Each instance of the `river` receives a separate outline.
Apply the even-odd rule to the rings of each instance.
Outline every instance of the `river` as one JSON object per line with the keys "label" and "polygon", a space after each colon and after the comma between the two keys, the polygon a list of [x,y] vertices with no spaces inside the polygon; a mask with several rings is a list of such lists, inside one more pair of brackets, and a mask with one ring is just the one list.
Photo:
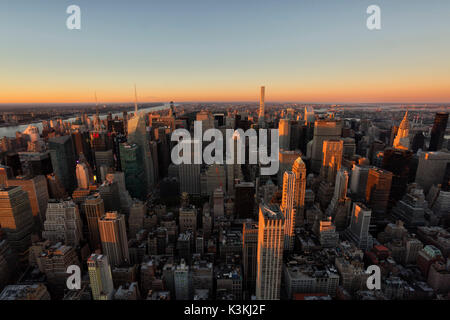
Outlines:
{"label": "river", "polygon": [[[5,137],[15,137],[17,131],[22,132],[30,125],[36,126],[41,133],[43,127],[42,122],[30,122],[32,123],[18,125],[16,126],[0,127],[0,138]],[[142,112],[151,112],[163,110],[169,108],[170,104],[165,104],[163,105],[140,109],[137,111]],[[75,121],[77,117],[71,117],[62,121],[67,122],[71,122]],[[116,116],[122,117],[123,112],[119,112],[115,113],[111,113],[113,118]],[[100,115],[100,119],[104,119],[107,117],[107,113]],[[132,111],[127,112],[134,112],[134,110],[130,110]],[[173,105],[177,107],[177,104]]]}

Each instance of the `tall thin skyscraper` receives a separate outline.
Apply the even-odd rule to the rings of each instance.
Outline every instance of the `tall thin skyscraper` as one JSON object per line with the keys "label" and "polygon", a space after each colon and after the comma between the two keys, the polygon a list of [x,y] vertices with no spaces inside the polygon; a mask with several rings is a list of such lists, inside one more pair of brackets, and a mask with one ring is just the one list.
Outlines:
{"label": "tall thin skyscraper", "polygon": [[280,299],[280,290],[282,270],[284,241],[284,216],[276,205],[269,206],[261,205],[259,209],[258,244],[257,263],[256,299],[260,300],[276,300]]}
{"label": "tall thin skyscraper", "polygon": [[108,260],[107,256],[104,255],[92,254],[89,258],[87,262],[89,275],[93,298],[95,300],[111,300],[114,294],[114,290],[111,269]]}
{"label": "tall thin skyscraper", "polygon": [[295,174],[291,171],[285,171],[283,178],[283,184],[282,201],[280,209],[283,214],[285,219],[284,240],[284,248],[289,251],[293,250],[294,236],[295,217],[296,211],[294,207],[295,190],[296,178]]}
{"label": "tall thin skyscraper", "polygon": [[296,219],[299,223],[303,223],[305,203],[306,181],[306,167],[301,157],[298,157],[295,161],[292,167],[292,171],[295,175],[295,184],[294,207],[296,210]]}
{"label": "tall thin skyscraper", "polygon": [[128,248],[128,244],[126,231],[125,216],[114,211],[108,212],[98,220],[101,241],[104,254],[108,256],[111,266],[119,266],[128,263],[130,260]]}
{"label": "tall thin skyscraper", "polygon": [[255,288],[257,269],[257,259],[258,237],[258,225],[252,221],[253,222],[245,222],[243,225],[243,261],[244,277],[246,284],[247,290],[253,291]]}
{"label": "tall thin skyscraper", "polygon": [[265,86],[261,86],[260,99],[259,115],[259,119],[264,120],[265,114]]}
{"label": "tall thin skyscraper", "polygon": [[445,133],[447,126],[449,115],[448,113],[440,112],[438,113],[436,113],[436,114],[433,127],[431,132],[431,136],[430,143],[428,151],[439,151],[442,147],[443,142]]}

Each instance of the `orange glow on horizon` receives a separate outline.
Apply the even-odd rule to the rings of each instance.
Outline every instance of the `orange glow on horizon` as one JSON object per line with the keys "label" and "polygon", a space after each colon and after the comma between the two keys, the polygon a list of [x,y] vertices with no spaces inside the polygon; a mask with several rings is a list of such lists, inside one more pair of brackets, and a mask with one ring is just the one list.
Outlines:
{"label": "orange glow on horizon", "polygon": [[[444,82],[424,84],[382,85],[381,83],[361,84],[356,82],[335,84],[327,82],[322,84],[318,83],[291,85],[263,83],[266,87],[266,102],[342,103],[380,103],[384,102],[403,103],[441,103],[450,102],[450,85]],[[243,101],[255,103],[259,102],[259,84],[251,87],[239,83],[228,85],[214,84],[197,86],[193,84],[185,88],[156,86],[138,86],[138,99],[139,103],[148,102],[176,101],[181,102],[226,102]],[[4,82],[0,99],[0,104],[19,103],[95,103],[94,92],[89,86],[85,85],[75,87],[71,86],[63,88],[58,86],[54,87],[46,84],[35,84],[32,89],[21,88]],[[132,86],[127,87],[114,85],[109,88],[98,88],[97,93],[99,104],[110,103],[131,103],[135,100]]]}

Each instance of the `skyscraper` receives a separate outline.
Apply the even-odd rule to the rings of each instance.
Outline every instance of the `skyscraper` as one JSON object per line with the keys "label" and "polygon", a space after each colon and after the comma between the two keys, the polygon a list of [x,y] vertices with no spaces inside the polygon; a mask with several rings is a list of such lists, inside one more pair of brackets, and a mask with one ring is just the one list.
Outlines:
{"label": "skyscraper", "polygon": [[52,165],[55,174],[59,179],[64,186],[66,190],[70,193],[75,189],[75,165],[76,167],[74,149],[72,141],[71,136],[59,136],[61,137],[50,138],[48,141],[48,146],[50,150]]}
{"label": "skyscraper", "polygon": [[292,151],[279,149],[279,168],[277,176],[277,184],[278,186],[282,186],[283,180],[283,176],[285,171],[289,171],[291,170],[293,166],[295,161],[300,157],[301,157],[301,152],[298,150]]}
{"label": "skyscraper", "polygon": [[343,140],[325,140],[323,143],[323,157],[321,171],[320,173],[322,178],[326,181],[330,183],[335,183],[336,174],[340,169],[342,163],[343,147]]}
{"label": "skyscraper", "polygon": [[[412,171],[412,167],[411,160],[413,155],[411,151],[406,148],[386,148],[384,152],[382,163],[382,168],[392,173],[392,181],[391,186],[389,207],[391,208],[396,202],[401,199],[405,192],[408,182],[410,182],[410,177],[413,176]],[[411,180],[415,178],[411,177]]]}
{"label": "skyscraper", "polygon": [[294,207],[296,210],[296,219],[299,224],[303,223],[304,217],[305,202],[306,184],[306,167],[301,157],[298,157],[295,161],[292,167],[292,171],[295,175],[295,184]]}
{"label": "skyscraper", "polygon": [[443,178],[445,174],[447,163],[450,163],[450,152],[438,151],[436,152],[423,152],[419,154],[419,161],[415,180],[424,190],[426,194],[433,185],[442,183]]}
{"label": "skyscraper", "polygon": [[6,233],[10,245],[18,254],[24,254],[31,244],[31,236],[33,225],[33,217],[29,199],[27,193],[20,187],[11,186],[13,187],[8,187],[0,188],[0,225],[2,230]]}
{"label": "skyscraper", "polygon": [[397,134],[394,140],[393,145],[394,148],[399,149],[408,150],[409,148],[410,143],[409,136],[409,132],[410,126],[408,118],[408,112],[406,112],[404,117],[398,129]]}
{"label": "skyscraper", "polygon": [[340,201],[346,199],[348,186],[349,175],[347,170],[341,168],[337,173],[336,176],[334,192],[333,197],[330,204],[327,209],[327,215],[330,216],[335,217],[335,211]]}
{"label": "skyscraper", "polygon": [[445,133],[447,126],[449,115],[448,113],[440,112],[438,113],[436,113],[436,114],[433,127],[431,133],[431,137],[428,151],[439,151],[442,147],[443,142]]}
{"label": "skyscraper", "polygon": [[354,164],[352,168],[350,187],[351,193],[358,198],[364,198],[365,196],[367,182],[369,170],[370,170],[370,166],[360,165],[358,165]]}
{"label": "skyscraper", "polygon": [[76,175],[78,188],[84,189],[88,189],[90,184],[90,176],[88,167],[87,163],[83,162],[78,162],[76,166]]}
{"label": "skyscraper", "polygon": [[104,255],[92,254],[89,258],[87,262],[91,288],[94,300],[111,300],[114,294],[114,290],[111,269],[108,261],[108,257]]}
{"label": "skyscraper", "polygon": [[126,189],[129,191],[131,196],[140,199],[144,199],[147,194],[146,190],[141,186],[146,183],[145,180],[144,166],[142,161],[141,148],[136,144],[120,143],[120,151],[121,167],[124,172],[125,178]]}
{"label": "skyscraper", "polygon": [[255,288],[257,269],[257,259],[258,237],[258,226],[255,222],[252,221],[243,223],[243,261],[244,277],[246,284],[247,290],[253,291]]}
{"label": "skyscraper", "polygon": [[290,136],[291,132],[290,127],[290,120],[288,119],[280,119],[279,124],[279,148],[282,150],[289,150],[290,142]]}
{"label": "skyscraper", "polygon": [[361,203],[355,202],[353,205],[351,220],[350,225],[346,231],[346,237],[355,243],[357,247],[363,250],[369,250],[372,248],[373,242],[372,236],[369,233],[369,227],[371,219],[371,210]]}
{"label": "skyscraper", "polygon": [[284,249],[290,251],[293,249],[294,237],[294,233],[296,209],[294,207],[295,190],[296,178],[295,174],[291,171],[285,171],[283,181],[282,201],[280,209],[284,216],[285,223],[284,236]]}
{"label": "skyscraper", "polygon": [[42,237],[55,243],[60,241],[65,243],[67,245],[75,248],[79,245],[82,238],[82,224],[77,205],[72,201],[65,201],[51,200],[48,204],[46,214],[46,219],[44,223],[44,230],[42,233]]}
{"label": "skyscraper", "polygon": [[255,214],[254,215],[255,197],[255,186],[253,182],[241,182],[235,186],[235,203],[234,208],[235,218],[240,219],[244,219],[248,218],[253,219]]}
{"label": "skyscraper", "polygon": [[386,216],[392,180],[392,173],[388,171],[377,168],[371,168],[369,171],[366,189],[366,202],[368,203],[374,214],[374,220],[378,221],[384,219]]}
{"label": "skyscraper", "polygon": [[6,181],[8,186],[20,186],[28,195],[32,211],[34,217],[35,229],[41,227],[43,222],[45,218],[45,214],[49,197],[46,178],[42,175],[32,177],[20,176],[13,179],[7,179]]}
{"label": "skyscraper", "polygon": [[111,266],[119,266],[128,263],[130,260],[129,256],[127,236],[126,231],[125,216],[114,211],[112,212],[108,212],[98,220],[101,241],[104,254],[108,256]]}
{"label": "skyscraper", "polygon": [[319,173],[320,171],[323,160],[323,142],[326,140],[331,140],[336,139],[341,137],[342,131],[342,121],[338,120],[316,120],[314,128],[314,137],[312,141],[311,158],[312,162],[311,164],[313,173]]}
{"label": "skyscraper", "polygon": [[144,176],[145,186],[144,190],[148,193],[155,182],[154,172],[153,165],[153,155],[151,153],[147,130],[146,125],[144,114],[136,115],[128,121],[128,143],[138,145],[141,151],[140,156],[141,156],[144,170]]}
{"label": "skyscraper", "polygon": [[258,244],[257,261],[256,299],[260,300],[278,300],[280,297],[280,290],[282,270],[282,262],[284,243],[284,216],[276,205],[269,206],[261,205],[259,209]]}
{"label": "skyscraper", "polygon": [[264,121],[265,113],[265,86],[261,86],[260,93],[260,102],[259,113],[259,117],[260,121]]}
{"label": "skyscraper", "polygon": [[185,263],[184,259],[181,259],[181,264],[177,265],[174,272],[175,292],[175,296],[177,300],[189,300],[191,295],[191,283],[189,273],[189,266]]}
{"label": "skyscraper", "polygon": [[195,140],[190,141],[184,141],[178,142],[184,144],[188,144],[190,145],[185,147],[190,151],[191,163],[183,163],[179,165],[180,192],[186,192],[192,195],[200,195],[201,191],[200,178],[201,164],[195,163],[194,155],[196,148],[200,146],[202,142]]}
{"label": "skyscraper", "polygon": [[105,214],[104,204],[103,200],[98,193],[87,196],[86,201],[82,204],[83,208],[83,211],[86,216],[87,223],[89,235],[89,242],[91,250],[100,249],[101,245],[98,220]]}

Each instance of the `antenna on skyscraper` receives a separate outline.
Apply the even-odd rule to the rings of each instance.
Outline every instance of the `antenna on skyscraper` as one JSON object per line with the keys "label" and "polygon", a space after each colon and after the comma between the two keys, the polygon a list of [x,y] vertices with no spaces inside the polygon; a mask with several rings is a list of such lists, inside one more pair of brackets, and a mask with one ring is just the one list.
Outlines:
{"label": "antenna on skyscraper", "polygon": [[96,92],[97,91],[94,92],[96,106],[96,110],[97,118],[99,116],[98,103]]}
{"label": "antenna on skyscraper", "polygon": [[134,84],[135,98],[135,115],[137,116],[138,109],[137,102],[137,95],[136,84]]}

